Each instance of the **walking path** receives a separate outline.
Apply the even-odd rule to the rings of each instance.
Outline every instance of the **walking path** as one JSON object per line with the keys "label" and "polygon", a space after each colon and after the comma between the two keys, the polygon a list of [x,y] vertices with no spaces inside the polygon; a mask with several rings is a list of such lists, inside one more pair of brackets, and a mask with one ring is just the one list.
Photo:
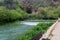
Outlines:
{"label": "walking path", "polygon": [[53,40],[60,40],[60,20],[59,20],[51,26],[49,30],[48,28],[48,31],[44,34],[40,40],[43,40],[41,39],[46,40],[48,39]]}
{"label": "walking path", "polygon": [[60,40],[60,22],[58,24],[57,22],[57,26],[56,24],[54,31],[53,29],[52,35],[53,35],[50,40]]}

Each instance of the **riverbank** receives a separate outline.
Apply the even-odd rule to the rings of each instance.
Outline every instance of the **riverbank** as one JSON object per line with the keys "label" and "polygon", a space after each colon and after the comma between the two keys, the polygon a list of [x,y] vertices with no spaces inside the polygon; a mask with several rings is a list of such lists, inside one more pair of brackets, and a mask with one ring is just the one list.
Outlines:
{"label": "riverbank", "polygon": [[26,20],[57,20],[60,16],[60,10],[59,12],[60,8],[59,7],[57,8],[51,9],[53,10],[49,9],[51,10],[45,9],[47,10],[43,9],[39,9],[42,10],[37,14],[32,14],[34,13],[29,14],[22,10],[23,9],[18,9],[18,8],[15,10],[11,10],[1,7],[0,8],[0,24],[3,24],[16,21],[19,20],[19,21]]}
{"label": "riverbank", "polygon": [[49,21],[53,22],[57,20],[58,19],[54,20],[48,20],[40,19],[37,19],[33,20],[25,20],[23,21],[32,22],[51,22]]}
{"label": "riverbank", "polygon": [[[41,35],[44,34],[47,30],[54,22],[50,22],[50,23],[40,23],[36,26],[33,28],[27,31],[27,32],[25,32],[25,34],[23,36],[18,38],[17,40],[32,40],[33,39],[34,40],[35,38],[34,37],[36,37],[36,40],[38,40]],[[37,36],[38,35],[41,34],[40,36]],[[40,33],[38,34],[38,33]],[[42,33],[42,34],[41,34]]]}
{"label": "riverbank", "polygon": [[[33,33],[31,35],[33,35],[35,33],[35,28],[34,31],[32,31],[33,28],[38,27],[36,25],[40,23],[40,24],[42,23],[43,24],[42,26],[45,25],[46,22],[47,24],[50,23],[51,21],[49,21],[47,22],[46,20],[44,21],[41,20],[41,21],[39,21],[37,20],[37,21],[16,21],[16,22],[13,22],[11,23],[11,22],[4,25],[0,25],[0,32],[1,34],[0,34],[0,38],[1,40],[15,40],[15,39],[17,40],[16,38],[19,38],[25,35],[26,33],[28,33],[28,35],[30,35],[29,33],[30,33],[31,30]],[[37,34],[39,33],[36,30]],[[47,25],[48,26],[48,25]],[[29,33],[28,33],[29,32]],[[26,35],[27,36],[27,35]],[[35,36],[35,35],[34,35]],[[30,36],[29,37],[30,37]]]}

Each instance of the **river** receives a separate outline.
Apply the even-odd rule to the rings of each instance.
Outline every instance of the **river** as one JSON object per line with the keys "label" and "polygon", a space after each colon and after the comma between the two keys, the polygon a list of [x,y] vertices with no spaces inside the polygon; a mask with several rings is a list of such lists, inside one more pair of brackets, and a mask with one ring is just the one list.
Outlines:
{"label": "river", "polygon": [[35,22],[23,21],[20,22],[19,20],[18,22],[10,23],[5,25],[1,25],[0,28],[0,40],[15,40],[15,39],[18,35],[22,35],[23,34],[30,29],[37,25],[39,22],[36,22],[35,20]]}
{"label": "river", "polygon": [[38,24],[38,22],[16,22],[14,23],[8,24],[0,26],[0,40],[14,40],[16,36],[17,37],[19,35],[23,34],[25,32],[29,29],[30,29],[34,26]]}

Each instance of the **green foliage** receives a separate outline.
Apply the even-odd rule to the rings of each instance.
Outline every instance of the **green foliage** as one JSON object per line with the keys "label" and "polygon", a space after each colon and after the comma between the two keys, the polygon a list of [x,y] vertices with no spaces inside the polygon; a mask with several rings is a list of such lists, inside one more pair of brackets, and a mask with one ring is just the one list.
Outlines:
{"label": "green foliage", "polygon": [[46,10],[43,8],[39,8],[39,13],[38,16],[39,14],[42,19],[46,17]]}
{"label": "green foliage", "polygon": [[40,23],[35,27],[27,31],[23,36],[18,38],[18,40],[31,40],[31,38],[35,36],[37,33],[42,32],[40,33],[45,33],[49,27],[50,26],[54,23],[52,22],[48,23]]}
{"label": "green foliage", "polygon": [[38,11],[39,9],[38,14],[24,14],[25,12],[22,13],[24,16],[23,15],[22,18],[23,20],[24,18],[25,17],[25,19],[33,19],[31,20],[36,19],[56,19],[60,17],[60,7],[56,7],[58,8],[39,8]]}
{"label": "green foliage", "polygon": [[15,10],[11,10],[0,7],[0,22],[12,22],[16,20],[19,20],[22,15],[21,13],[23,12],[19,12]]}
{"label": "green foliage", "polygon": [[48,12],[47,10],[46,16],[47,14],[47,18],[53,18],[54,19],[59,17],[59,16],[58,12],[57,14],[55,10],[49,10]]}
{"label": "green foliage", "polygon": [[36,19],[40,19],[40,15],[32,14],[28,14],[28,19],[32,19],[32,20]]}
{"label": "green foliage", "polygon": [[60,7],[56,8],[49,9],[47,8],[48,9],[42,8],[39,9],[39,13],[37,14],[28,14],[24,11],[19,8],[18,8],[15,10],[10,10],[3,7],[0,7],[0,22],[12,22],[17,20],[21,20],[32,19],[32,20],[37,19],[56,19],[60,17]]}
{"label": "green foliage", "polygon": [[19,20],[23,20],[28,18],[28,14],[24,11],[19,8],[16,9],[16,10],[20,15],[20,16]]}
{"label": "green foliage", "polygon": [[47,19],[45,18],[50,19],[56,19],[60,17],[60,7],[56,7],[58,8],[39,8],[39,14],[40,14],[42,19],[44,18]]}

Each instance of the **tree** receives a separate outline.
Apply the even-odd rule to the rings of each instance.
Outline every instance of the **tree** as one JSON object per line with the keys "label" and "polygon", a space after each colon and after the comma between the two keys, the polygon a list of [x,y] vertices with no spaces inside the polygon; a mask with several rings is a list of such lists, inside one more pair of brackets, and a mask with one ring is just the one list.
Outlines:
{"label": "tree", "polygon": [[9,9],[16,9],[18,3],[16,2],[18,1],[10,0],[4,0],[4,4],[6,4],[4,6]]}

